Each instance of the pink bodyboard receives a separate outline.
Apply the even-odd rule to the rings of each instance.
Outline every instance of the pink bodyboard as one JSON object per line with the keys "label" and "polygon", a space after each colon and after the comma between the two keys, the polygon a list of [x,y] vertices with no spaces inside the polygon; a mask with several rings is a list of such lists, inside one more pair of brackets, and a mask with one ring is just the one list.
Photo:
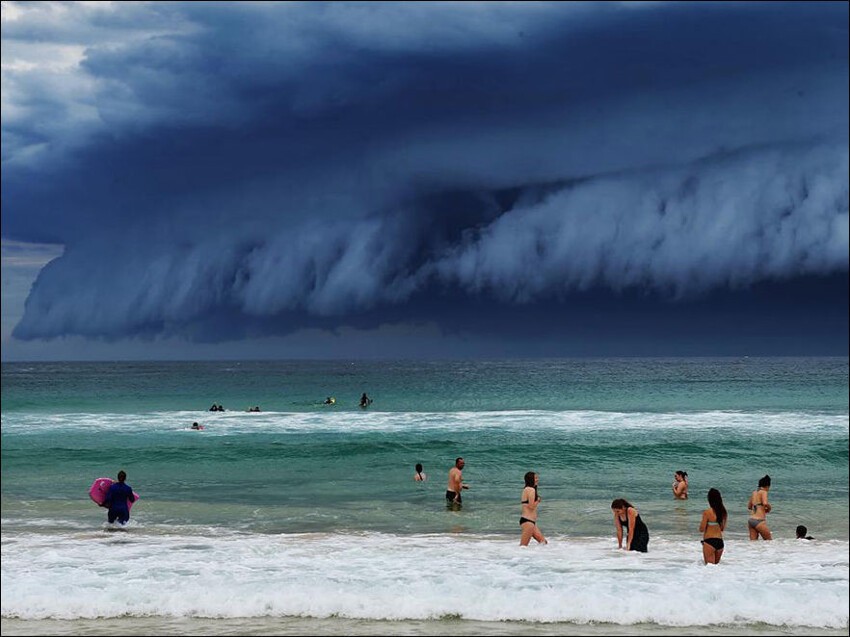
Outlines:
{"label": "pink bodyboard", "polygon": [[[111,478],[107,478],[99,478],[94,481],[89,491],[89,495],[94,502],[100,506],[104,506],[104,502],[106,498],[109,487],[115,482]],[[132,508],[134,503],[128,501],[128,509]],[[140,496],[134,491],[133,494],[137,501]]]}

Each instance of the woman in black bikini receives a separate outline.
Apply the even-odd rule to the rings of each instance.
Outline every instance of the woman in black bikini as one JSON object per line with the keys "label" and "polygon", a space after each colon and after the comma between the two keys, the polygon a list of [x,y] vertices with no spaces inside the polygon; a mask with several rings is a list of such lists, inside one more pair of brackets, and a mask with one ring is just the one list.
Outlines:
{"label": "woman in black bikini", "polygon": [[626,550],[632,551],[647,552],[649,537],[648,529],[640,517],[637,509],[624,499],[615,499],[611,504],[618,543],[618,548],[623,548],[623,526],[626,531]]}
{"label": "woman in black bikini", "polygon": [[539,543],[546,545],[547,541],[536,524],[537,518],[537,511],[540,500],[538,489],[539,475],[533,472],[527,472],[524,477],[525,485],[521,498],[521,503],[522,507],[520,520],[521,532],[520,546],[524,546],[528,545],[532,537]]}
{"label": "woman in black bikini", "polygon": [[699,529],[705,535],[702,541],[704,564],[718,564],[724,549],[723,532],[726,526],[728,515],[719,490],[711,487],[707,497],[710,507],[703,511]]}

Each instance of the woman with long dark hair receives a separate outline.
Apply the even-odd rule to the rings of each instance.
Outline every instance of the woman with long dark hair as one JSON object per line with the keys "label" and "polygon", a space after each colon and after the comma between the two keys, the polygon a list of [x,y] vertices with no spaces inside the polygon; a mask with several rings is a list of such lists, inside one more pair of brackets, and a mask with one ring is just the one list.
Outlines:
{"label": "woman with long dark hair", "polygon": [[416,481],[422,482],[426,481],[427,477],[423,470],[423,466],[420,462],[415,465],[415,473],[413,478],[415,482]]}
{"label": "woman with long dark hair", "polygon": [[530,471],[525,474],[524,479],[525,485],[521,497],[521,503],[522,507],[520,520],[521,534],[520,546],[524,546],[528,545],[532,537],[539,543],[546,545],[547,541],[537,525],[538,507],[540,501],[540,497],[538,493],[539,475]]}
{"label": "woman with long dark hair", "polygon": [[618,548],[623,548],[624,532],[625,526],[625,549],[631,551],[648,552],[649,535],[647,527],[640,517],[638,510],[623,498],[613,500],[611,507],[614,517],[614,522],[618,543]]}
{"label": "woman with long dark hair", "polygon": [[727,511],[723,503],[721,493],[715,488],[710,488],[707,496],[709,507],[703,511],[699,529],[704,534],[702,542],[704,560],[705,564],[718,564],[722,555],[724,548],[723,534],[728,518]]}

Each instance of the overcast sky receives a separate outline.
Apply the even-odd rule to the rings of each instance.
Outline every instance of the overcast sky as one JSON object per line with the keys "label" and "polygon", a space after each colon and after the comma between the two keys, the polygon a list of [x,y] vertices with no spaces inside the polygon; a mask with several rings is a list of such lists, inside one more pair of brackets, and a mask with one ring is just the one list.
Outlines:
{"label": "overcast sky", "polygon": [[848,7],[847,2],[765,3],[451,3],[32,3],[2,2],[2,359],[478,357],[701,355],[848,355]]}

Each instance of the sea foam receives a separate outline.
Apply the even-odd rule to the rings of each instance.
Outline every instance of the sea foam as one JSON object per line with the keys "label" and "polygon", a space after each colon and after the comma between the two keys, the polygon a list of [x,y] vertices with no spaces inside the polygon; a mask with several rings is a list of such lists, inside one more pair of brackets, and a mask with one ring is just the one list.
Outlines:
{"label": "sea foam", "polygon": [[648,555],[616,551],[613,537],[573,539],[555,535],[548,546],[519,547],[515,537],[458,534],[401,536],[370,533],[279,535],[241,534],[183,527],[165,535],[139,526],[126,533],[19,534],[4,538],[2,568],[2,617],[67,619],[130,616],[208,617],[341,617],[359,619],[430,619],[450,616],[473,620],[634,624],[648,622],[669,626],[748,625],[848,628],[848,543],[839,541],[728,542],[721,564],[704,566],[698,541],[653,540]]}
{"label": "sea foam", "polygon": [[[772,433],[850,432],[850,415],[825,412],[713,411],[672,413],[637,412],[518,410],[513,411],[451,412],[331,412],[327,413],[273,412],[248,413],[232,411],[210,415],[193,411],[155,412],[128,415],[107,413],[37,414],[15,413],[2,415],[3,433],[20,435],[52,433],[57,430],[64,432],[116,432],[124,434],[170,432],[209,436],[264,432],[284,433],[336,432],[349,434],[419,430],[439,432],[500,430],[505,431],[562,431],[594,433],[617,431],[740,431]],[[206,426],[202,434],[188,428],[195,420]]]}

